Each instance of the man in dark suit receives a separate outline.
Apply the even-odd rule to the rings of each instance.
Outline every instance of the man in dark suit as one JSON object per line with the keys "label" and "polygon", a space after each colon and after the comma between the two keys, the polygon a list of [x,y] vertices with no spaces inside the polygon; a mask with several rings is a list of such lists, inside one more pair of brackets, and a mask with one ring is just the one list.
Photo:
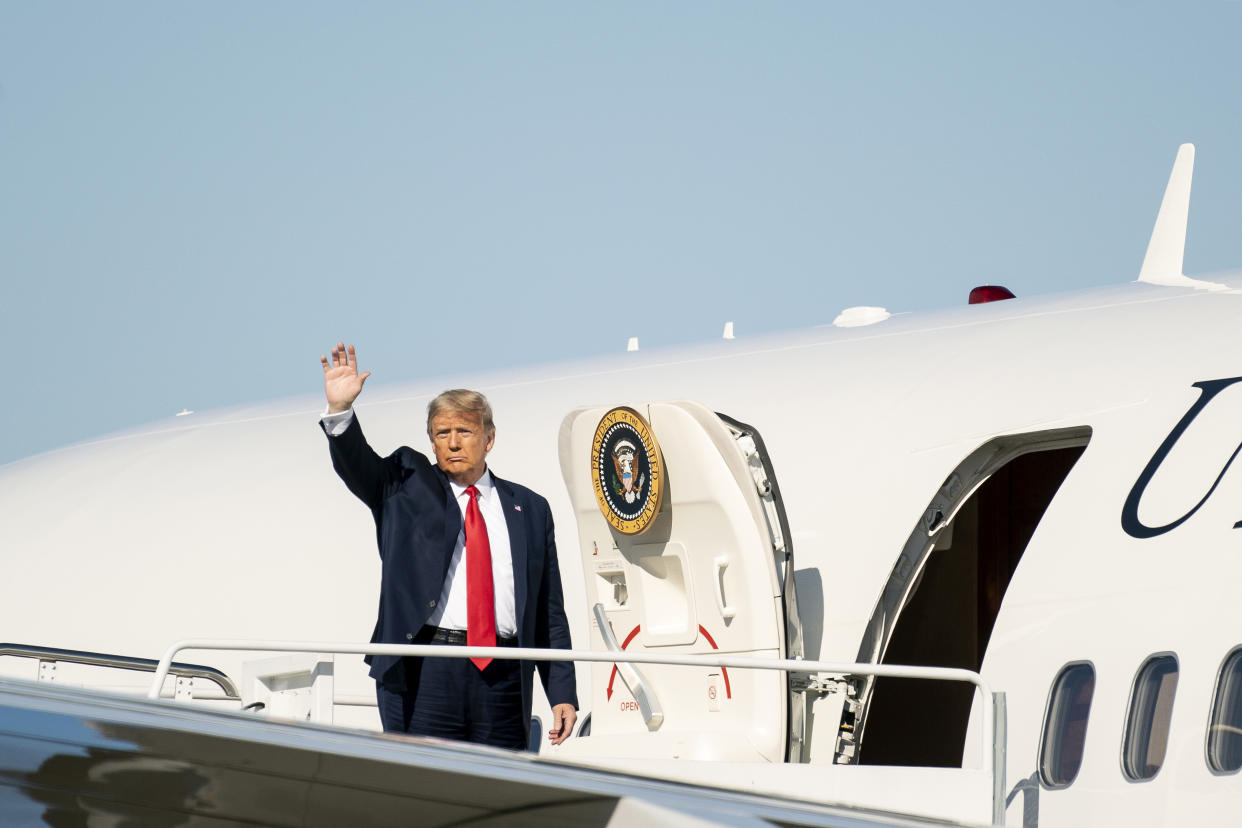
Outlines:
{"label": "man in dark suit", "polygon": [[[546,500],[529,489],[491,475],[485,460],[496,439],[490,406],[480,393],[460,389],[443,393],[429,404],[427,426],[436,461],[434,465],[422,454],[405,446],[382,458],[367,444],[352,408],[370,372],[358,374],[355,347],[338,343],[329,358],[321,356],[328,407],[320,423],[328,437],[333,466],[351,491],[373,511],[382,566],[381,595],[373,642],[571,648],[549,507]],[[384,730],[459,739],[515,749],[527,748],[535,663],[506,660],[376,656],[370,660]],[[573,730],[577,704],[573,664],[568,662],[536,663],[553,713],[549,741],[558,745]]]}

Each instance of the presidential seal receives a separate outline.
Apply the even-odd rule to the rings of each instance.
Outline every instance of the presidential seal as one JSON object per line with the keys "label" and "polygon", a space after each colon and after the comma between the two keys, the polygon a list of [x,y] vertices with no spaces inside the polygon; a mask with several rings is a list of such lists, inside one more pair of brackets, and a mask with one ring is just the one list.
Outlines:
{"label": "presidential seal", "polygon": [[592,477],[594,492],[601,512],[610,525],[623,534],[637,535],[647,530],[660,509],[664,492],[664,466],[658,445],[647,421],[636,411],[627,407],[617,407],[606,413],[595,430],[592,448]]}

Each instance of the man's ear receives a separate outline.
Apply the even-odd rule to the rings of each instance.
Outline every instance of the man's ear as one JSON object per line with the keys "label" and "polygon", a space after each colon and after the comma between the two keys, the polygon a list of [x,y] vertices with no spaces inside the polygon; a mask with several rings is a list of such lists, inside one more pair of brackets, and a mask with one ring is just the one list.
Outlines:
{"label": "man's ear", "polygon": [[487,438],[485,450],[490,452],[494,445],[496,432],[494,428],[492,428],[487,430]]}

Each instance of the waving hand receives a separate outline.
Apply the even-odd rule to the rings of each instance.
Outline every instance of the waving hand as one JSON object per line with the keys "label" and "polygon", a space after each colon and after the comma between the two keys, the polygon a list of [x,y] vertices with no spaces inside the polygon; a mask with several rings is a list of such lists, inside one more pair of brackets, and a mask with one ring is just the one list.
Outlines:
{"label": "waving hand", "polygon": [[361,391],[364,383],[371,372],[358,373],[355,349],[352,343],[347,349],[343,342],[339,342],[331,351],[331,360],[321,354],[321,363],[324,373],[325,392],[329,406],[329,413],[340,413],[348,410]]}

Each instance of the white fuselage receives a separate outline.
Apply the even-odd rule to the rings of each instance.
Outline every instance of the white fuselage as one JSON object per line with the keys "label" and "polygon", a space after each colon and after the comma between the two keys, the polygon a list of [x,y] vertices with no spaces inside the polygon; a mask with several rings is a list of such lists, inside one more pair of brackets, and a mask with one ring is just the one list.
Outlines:
{"label": "white fuselage", "polygon": [[[1025,547],[993,626],[980,673],[1007,701],[1008,822],[1018,825],[1036,809],[1042,825],[1082,824],[1104,818],[1134,825],[1229,820],[1242,804],[1236,776],[1214,774],[1203,751],[1218,667],[1242,637],[1233,597],[1242,578],[1242,473],[1231,467],[1199,509],[1173,530],[1137,538],[1123,528],[1123,505],[1161,444],[1202,394],[1193,384],[1242,375],[1242,279],[1217,279],[1227,290],[1130,285],[1069,296],[1003,302],[889,319],[849,331],[833,327],[500,374],[385,387],[375,378],[356,406],[367,439],[383,455],[404,444],[429,453],[423,425],[427,400],[447,386],[474,387],[488,395],[496,412],[497,438],[491,468],[544,494],[553,507],[568,614],[578,647],[591,642],[592,573],[584,570],[577,520],[559,462],[558,428],[575,408],[689,400],[755,427],[766,441],[792,534],[807,659],[852,662],[896,561],[941,485],[973,450],[1000,436],[1086,427],[1091,436]],[[10,642],[156,658],[172,641],[192,637],[366,641],[373,622],[379,572],[371,515],[334,476],[317,420],[323,404],[312,393],[301,399],[184,417],[0,467],[0,544],[6,576],[0,580],[0,636]],[[1242,440],[1241,383],[1221,389],[1173,446],[1141,494],[1136,517],[1147,527],[1168,525],[1196,507]],[[1146,782],[1128,781],[1119,760],[1132,682],[1146,657],[1175,653],[1179,675],[1163,768]],[[1055,790],[1038,782],[1040,740],[1051,683],[1063,666],[1077,660],[1093,664],[1096,682],[1080,771],[1071,785]],[[850,798],[850,782],[814,782],[869,769],[832,766],[838,721],[825,711],[811,732],[810,768],[718,761],[710,772],[716,783],[835,799]],[[902,784],[882,783],[867,805],[922,813],[948,770],[900,769]],[[371,688],[360,663],[342,659],[337,661],[337,692],[365,695]],[[240,676],[245,654],[191,653],[180,656]],[[647,771],[703,778],[703,766],[654,755]],[[579,670],[583,707],[603,704],[603,690]],[[37,664],[0,658],[0,673],[34,678]],[[980,766],[977,705],[963,763]],[[355,708],[339,721],[367,726],[374,714]],[[948,802],[930,809],[944,815],[977,819]],[[588,737],[564,755],[592,760]],[[81,679],[116,688],[126,680]]]}

